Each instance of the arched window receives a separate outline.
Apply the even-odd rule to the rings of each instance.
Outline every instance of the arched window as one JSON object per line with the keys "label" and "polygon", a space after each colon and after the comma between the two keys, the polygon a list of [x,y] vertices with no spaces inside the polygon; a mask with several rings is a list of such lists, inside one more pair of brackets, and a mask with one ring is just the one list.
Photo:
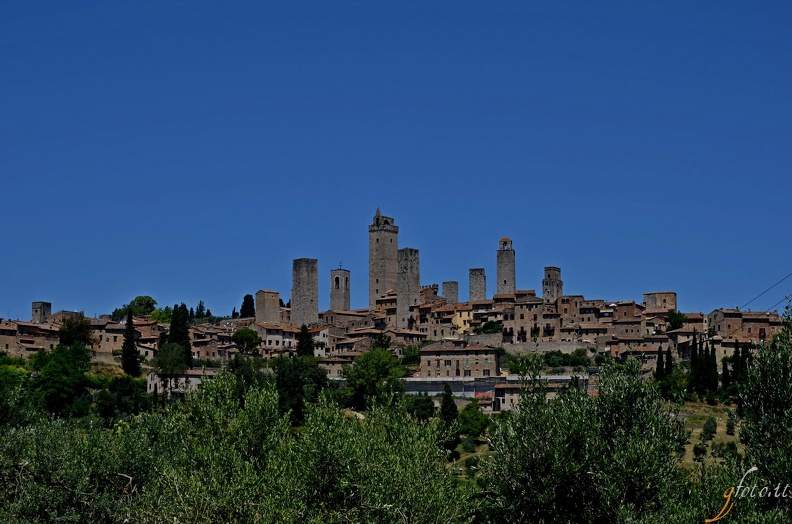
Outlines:
{"label": "arched window", "polygon": [[340,279],[337,275],[335,278],[335,289],[340,289]]}

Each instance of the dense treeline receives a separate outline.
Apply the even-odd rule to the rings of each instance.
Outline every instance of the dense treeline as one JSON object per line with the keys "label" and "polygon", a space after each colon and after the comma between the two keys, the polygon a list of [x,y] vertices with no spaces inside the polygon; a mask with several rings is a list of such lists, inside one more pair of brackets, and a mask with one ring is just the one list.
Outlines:
{"label": "dense treeline", "polygon": [[[603,365],[596,397],[574,386],[550,399],[537,375],[546,362],[526,362],[527,388],[521,407],[510,414],[488,420],[472,405],[458,412],[448,390],[438,414],[427,397],[403,399],[395,357],[380,347],[347,372],[349,390],[335,392],[317,372],[310,356],[278,360],[266,368],[260,360],[241,357],[199,391],[164,406],[141,391],[142,382],[128,377],[104,381],[86,374],[85,349],[78,343],[38,355],[31,363],[5,357],[0,360],[0,521],[7,522],[298,522],[700,522],[721,512],[724,493],[756,465],[747,482],[762,487],[792,482],[792,359],[788,329],[748,360],[739,389],[742,409],[739,430],[743,450],[688,466],[680,465],[680,450],[689,437],[677,407],[664,400],[656,383],[641,379],[637,362]],[[788,497],[737,497],[726,522],[785,522],[792,518]],[[490,448],[468,470],[470,480],[455,475],[458,467],[448,462],[462,433],[471,438],[484,433]],[[362,416],[344,409],[345,404],[364,410]]]}

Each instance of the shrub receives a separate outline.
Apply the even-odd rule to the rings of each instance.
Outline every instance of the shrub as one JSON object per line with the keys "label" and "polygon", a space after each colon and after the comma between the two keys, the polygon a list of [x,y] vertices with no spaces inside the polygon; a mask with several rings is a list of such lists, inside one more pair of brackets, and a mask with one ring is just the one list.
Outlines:
{"label": "shrub", "polygon": [[713,417],[709,417],[705,422],[702,430],[701,437],[702,441],[707,441],[711,440],[715,435],[717,431],[717,420]]}

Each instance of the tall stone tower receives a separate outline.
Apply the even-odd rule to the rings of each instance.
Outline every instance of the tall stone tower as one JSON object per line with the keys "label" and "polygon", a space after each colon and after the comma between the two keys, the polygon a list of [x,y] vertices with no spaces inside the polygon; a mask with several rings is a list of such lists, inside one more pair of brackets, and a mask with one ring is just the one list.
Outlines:
{"label": "tall stone tower", "polygon": [[421,295],[420,278],[419,250],[411,248],[403,248],[398,251],[397,305],[397,327],[402,328],[408,328],[413,326],[409,320],[410,316],[409,307],[418,303]]}
{"label": "tall stone tower", "polygon": [[542,296],[545,303],[551,303],[556,302],[559,297],[563,296],[563,283],[560,278],[560,268],[551,266],[544,268],[544,274],[545,276],[542,282]]}
{"label": "tall stone tower", "polygon": [[293,279],[291,299],[291,322],[299,326],[303,324],[310,325],[318,322],[318,263],[317,259],[302,258],[293,260]]}
{"label": "tall stone tower", "polygon": [[512,242],[508,237],[503,237],[499,243],[499,247],[497,251],[497,294],[514,294],[516,288],[515,265],[515,253],[513,249]]}
{"label": "tall stone tower", "polygon": [[472,301],[486,300],[486,280],[484,268],[471,268],[469,271],[469,278],[470,282],[469,287],[469,300]]}
{"label": "tall stone tower", "polygon": [[330,286],[330,309],[336,311],[348,311],[350,308],[350,271],[339,268],[330,272],[331,279]]}
{"label": "tall stone tower", "polygon": [[281,323],[280,301],[279,292],[275,291],[259,290],[255,296],[255,319],[257,323],[262,322],[262,323],[279,324]]}
{"label": "tall stone tower", "polygon": [[442,283],[442,296],[446,299],[446,303],[450,305],[457,304],[458,302],[458,282],[454,281],[447,281]]}
{"label": "tall stone tower", "polygon": [[49,316],[51,316],[51,302],[44,302],[38,301],[32,303],[32,323],[42,323],[46,321]]}
{"label": "tall stone tower", "polygon": [[397,283],[398,261],[398,227],[394,225],[394,220],[390,217],[383,216],[378,208],[369,229],[369,309],[373,310],[376,305],[376,299],[391,289],[396,289]]}

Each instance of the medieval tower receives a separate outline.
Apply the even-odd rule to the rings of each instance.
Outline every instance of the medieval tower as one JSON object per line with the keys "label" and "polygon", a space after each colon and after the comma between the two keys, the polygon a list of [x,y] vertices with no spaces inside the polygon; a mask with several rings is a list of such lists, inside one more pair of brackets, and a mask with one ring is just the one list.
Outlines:
{"label": "medieval tower", "polygon": [[410,320],[410,306],[418,304],[421,295],[420,278],[419,250],[410,248],[403,248],[398,251],[397,305],[397,327],[402,328],[412,328],[413,323]]}
{"label": "medieval tower", "polygon": [[484,300],[486,300],[486,277],[484,268],[471,268],[469,271],[469,298],[470,302]]}
{"label": "medieval tower", "polygon": [[336,311],[348,311],[350,308],[350,271],[339,268],[330,272],[331,279],[330,286],[330,309]]}
{"label": "medieval tower", "polygon": [[279,292],[275,291],[259,290],[255,296],[255,319],[257,323],[281,324],[281,316]]}
{"label": "medieval tower", "polygon": [[560,268],[551,266],[544,268],[544,274],[545,276],[542,282],[542,297],[545,303],[552,303],[557,301],[557,299],[563,295],[563,283],[560,278]]}
{"label": "medieval tower", "polygon": [[394,225],[394,220],[390,217],[383,216],[378,208],[369,229],[369,309],[374,311],[376,304],[376,299],[390,290],[396,289],[398,268],[398,227]]}
{"label": "medieval tower", "polygon": [[51,303],[49,302],[38,301],[32,303],[32,323],[44,323],[51,314]]}
{"label": "medieval tower", "polygon": [[442,283],[442,296],[446,299],[446,303],[450,305],[458,304],[458,282],[454,281],[447,281]]}
{"label": "medieval tower", "polygon": [[291,296],[291,323],[298,325],[308,325],[318,323],[318,263],[317,259],[301,258],[293,260],[293,280]]}
{"label": "medieval tower", "polygon": [[516,288],[515,265],[515,253],[513,249],[512,242],[507,236],[500,240],[497,252],[497,279],[496,294],[514,294]]}

